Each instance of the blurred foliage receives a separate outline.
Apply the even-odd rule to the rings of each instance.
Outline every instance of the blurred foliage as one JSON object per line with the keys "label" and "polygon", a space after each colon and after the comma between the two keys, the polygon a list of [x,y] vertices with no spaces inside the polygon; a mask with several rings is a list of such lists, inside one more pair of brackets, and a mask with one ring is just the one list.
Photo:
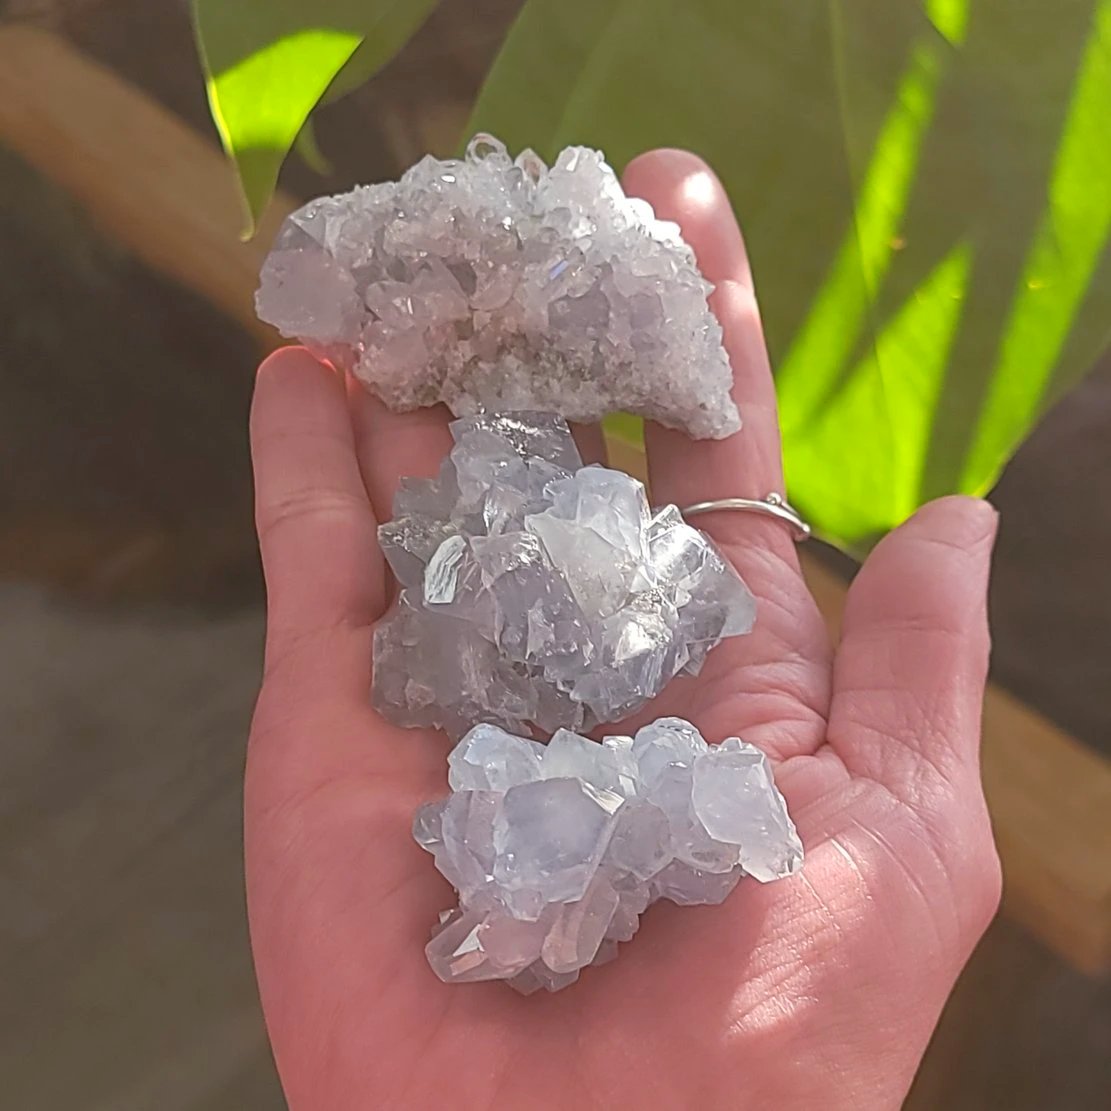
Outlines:
{"label": "blurred foliage", "polygon": [[[1089,369],[1111,333],[1111,0],[1061,0],[1039,4],[993,0],[528,0],[493,65],[467,131],[492,131],[514,148],[530,146],[549,158],[569,142],[599,146],[619,168],[640,151],[667,144],[695,150],[717,169],[744,224],[777,378],[790,495],[825,538],[859,553],[929,498],[952,491],[983,493],[1042,412]],[[375,71],[417,27],[435,0],[411,3],[195,0],[199,33],[207,56],[214,112],[255,214],[271,192],[279,164],[320,96],[342,92]]]}
{"label": "blurred foliage", "polygon": [[[224,146],[235,165],[244,198],[248,236],[272,196],[281,165],[302,132],[317,102],[345,93],[368,79],[400,49],[427,17],[437,0],[193,0],[193,18],[213,116]],[[324,164],[309,129],[297,145],[307,160]]]}
{"label": "blurred foliage", "polygon": [[493,131],[513,148],[531,146],[548,158],[569,142],[600,146],[617,166],[652,146],[682,146],[700,153],[720,173],[744,226],[777,377],[790,496],[827,539],[860,551],[930,498],[948,492],[983,493],[1045,408],[1089,369],[1111,332],[1111,0],[1072,0],[1016,5],[1010,0],[681,0],[530,0],[519,17],[486,83],[468,129]]}

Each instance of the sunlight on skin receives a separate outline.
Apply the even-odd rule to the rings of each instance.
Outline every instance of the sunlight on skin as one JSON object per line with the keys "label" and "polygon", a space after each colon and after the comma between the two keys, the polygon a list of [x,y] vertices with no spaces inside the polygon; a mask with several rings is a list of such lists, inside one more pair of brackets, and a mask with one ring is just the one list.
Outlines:
{"label": "sunlight on skin", "polygon": [[[1093,276],[1111,238],[1111,144],[1108,140],[1108,121],[1111,116],[1111,0],[1102,0],[1094,16],[1092,31],[1079,71],[1049,184],[1047,209],[1034,237],[1017,289],[984,408],[977,425],[983,436],[973,444],[965,464],[964,485],[969,485],[971,476],[986,474],[983,489],[992,487],[1016,437],[1035,417],[1053,384],[1053,374]],[[1032,381],[1042,386],[1040,391],[1029,388]]]}
{"label": "sunlight on skin", "polygon": [[713,202],[717,185],[713,176],[708,173],[696,172],[688,177],[682,186],[683,202],[692,205],[707,205]]}

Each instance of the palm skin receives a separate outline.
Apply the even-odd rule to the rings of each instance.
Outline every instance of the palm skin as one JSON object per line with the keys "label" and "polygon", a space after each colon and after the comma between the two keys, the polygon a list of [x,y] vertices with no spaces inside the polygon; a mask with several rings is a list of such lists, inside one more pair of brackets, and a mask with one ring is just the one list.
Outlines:
{"label": "palm skin", "polygon": [[[620,959],[555,995],[519,997],[500,984],[445,986],[429,970],[421,948],[437,912],[453,903],[453,894],[409,835],[415,806],[444,793],[447,742],[439,733],[394,729],[367,704],[371,636],[391,589],[375,536],[399,476],[433,474],[449,443],[445,414],[433,409],[397,416],[301,350],[287,348],[260,369],[252,420],[259,532],[268,588],[266,670],[250,741],[246,787],[246,864],[252,942],[266,1019],[287,1098],[293,1110],[390,1108],[890,1108],[899,1106],[956,976],[998,905],[1000,878],[978,772],[979,721],[988,652],[984,597],[996,515],[983,502],[955,497],[931,504],[878,545],[852,587],[835,653],[782,525],[742,513],[700,518],[747,580],[760,604],[755,632],[718,647],[697,680],[676,680],[637,721],[675,713],[693,720],[712,741],[737,733],[768,751],[807,850],[801,874],[767,886],[746,880],[721,907],[654,906]],[[719,286],[711,302],[723,324],[746,428],[728,441],[693,443],[673,432],[649,428],[647,442],[654,501],[679,503],[782,489],[774,394],[743,244],[722,189],[705,165],[683,152],[657,150],[629,166],[625,187],[681,223],[707,277]],[[585,453],[598,453],[597,429],[581,429]]]}

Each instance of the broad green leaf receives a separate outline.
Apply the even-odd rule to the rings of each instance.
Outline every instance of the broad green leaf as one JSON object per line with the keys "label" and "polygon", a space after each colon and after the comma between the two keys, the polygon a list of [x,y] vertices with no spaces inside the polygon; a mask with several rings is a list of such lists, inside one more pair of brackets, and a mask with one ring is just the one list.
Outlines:
{"label": "broad green leaf", "polygon": [[332,172],[332,167],[328,159],[319,146],[311,115],[305,122],[297,136],[294,143],[294,149],[305,164],[316,173],[326,175]]}
{"label": "broad green leaf", "polygon": [[[273,193],[281,165],[322,96],[345,93],[375,73],[413,35],[435,5],[434,0],[220,0],[193,0],[194,23],[205,73],[212,114],[224,146],[236,167],[246,208],[249,235]],[[310,135],[304,141],[311,156],[315,148]]]}
{"label": "broad green leaf", "polygon": [[[777,377],[789,493],[825,538],[861,551],[929,498],[945,492],[984,492],[1043,411],[1089,369],[1111,334],[1111,0],[1069,0],[1020,5],[1000,0],[528,0],[488,78],[468,130],[490,130],[515,147],[531,146],[549,157],[568,142],[601,146],[619,168],[638,152],[658,146],[685,146],[704,156],[721,174],[745,229]],[[738,493],[754,493],[738,475]]]}

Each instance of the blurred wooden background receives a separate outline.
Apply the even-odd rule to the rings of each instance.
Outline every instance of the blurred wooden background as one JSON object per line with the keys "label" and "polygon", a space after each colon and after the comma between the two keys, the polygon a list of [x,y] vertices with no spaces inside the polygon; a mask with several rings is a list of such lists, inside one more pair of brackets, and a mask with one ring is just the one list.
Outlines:
{"label": "blurred wooden background", "polygon": [[[255,1000],[243,919],[240,868],[239,796],[243,741],[257,678],[261,592],[250,522],[245,416],[258,339],[158,273],[166,260],[137,258],[103,230],[128,212],[90,213],[64,188],[0,145],[0,685],[0,983],[0,1068],[7,1106],[46,1111],[65,1108],[248,1111],[282,1106]],[[1111,367],[1106,367],[1054,413],[1012,466],[995,497],[1004,514],[993,597],[997,678],[1089,745],[1111,756],[1111,594],[1102,583],[1111,536]],[[1076,1109],[1097,1107],[1111,1051],[1111,994],[1105,982],[1075,972],[1010,921],[1000,920],[983,943],[952,999],[908,1106],[917,1109]],[[426,149],[450,149],[517,0],[446,0],[415,42],[366,89],[322,112],[317,134],[335,169],[324,181],[293,160],[283,184],[296,197],[390,176]],[[209,142],[210,130],[183,3],[166,0],[0,0],[0,20],[50,29],[184,120]],[[0,112],[27,122],[42,105],[5,101]],[[139,165],[98,166],[98,173],[139,174]],[[229,238],[226,270],[236,282],[236,242]]]}

